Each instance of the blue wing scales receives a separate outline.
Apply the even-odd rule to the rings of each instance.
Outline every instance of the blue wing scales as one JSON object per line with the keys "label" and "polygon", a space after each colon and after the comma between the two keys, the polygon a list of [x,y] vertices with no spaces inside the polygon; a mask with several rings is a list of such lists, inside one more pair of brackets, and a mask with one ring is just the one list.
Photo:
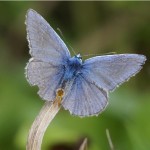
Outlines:
{"label": "blue wing scales", "polygon": [[90,80],[88,81],[95,84],[99,87],[107,91],[111,91],[115,89],[118,86],[129,79],[129,78],[133,76],[137,73],[139,72],[146,60],[146,57],[142,55],[134,54],[119,54],[117,55],[112,55],[98,56],[88,59],[84,62],[82,71],[83,75],[87,77]]}
{"label": "blue wing scales", "polygon": [[56,90],[59,86],[62,77],[64,73],[64,66],[70,57],[70,54],[68,49],[64,43],[57,34],[42,16],[41,16],[35,11],[31,9],[29,9],[26,16],[27,36],[28,41],[29,43],[30,53],[32,57],[26,67],[26,75],[27,79],[31,85],[36,85],[40,88],[38,93],[44,100],[48,100],[51,101],[54,99]]}
{"label": "blue wing scales", "polygon": [[59,85],[63,76],[64,71],[63,66],[54,66],[48,63],[34,60],[35,59],[31,59],[28,64],[26,68],[26,76],[29,83],[34,86],[35,85],[37,85],[39,87],[39,91],[38,93],[42,99],[50,101],[53,101],[56,95],[56,91],[59,87]]}
{"label": "blue wing scales", "polygon": [[[65,109],[69,110],[71,114],[81,116],[85,116],[96,115],[104,110],[108,103],[108,99],[107,92],[111,91],[134,75],[139,72],[146,60],[146,56],[135,54],[120,54],[118,55],[111,55],[99,56],[88,59],[83,63],[80,75],[76,76],[71,80],[66,82],[65,90],[65,94],[63,99],[62,104]],[[40,88],[38,93],[44,100],[53,101],[55,97],[55,91],[59,88],[65,71],[64,67],[70,57],[69,50],[61,39],[48,23],[45,21],[43,17],[33,10],[30,9],[27,14],[26,18],[27,32],[27,36],[29,44],[30,49],[30,53],[32,57],[27,65],[26,70],[26,75],[27,79],[31,85],[36,85]]]}
{"label": "blue wing scales", "polygon": [[99,88],[95,85],[89,82],[82,76],[78,76],[75,78],[70,82],[66,85],[65,94],[64,98],[63,99],[62,104],[65,109],[69,110],[71,114],[79,116],[88,116],[97,115],[104,110],[108,103],[107,96],[107,92],[106,92],[102,89]]}
{"label": "blue wing scales", "polygon": [[57,34],[47,22],[43,17],[33,10],[31,9],[29,9],[26,16],[26,23],[25,21],[27,28],[27,38],[29,43],[30,51],[31,56],[35,59],[51,63],[57,65],[64,63],[69,57],[70,59],[70,53],[68,49],[65,44]]}

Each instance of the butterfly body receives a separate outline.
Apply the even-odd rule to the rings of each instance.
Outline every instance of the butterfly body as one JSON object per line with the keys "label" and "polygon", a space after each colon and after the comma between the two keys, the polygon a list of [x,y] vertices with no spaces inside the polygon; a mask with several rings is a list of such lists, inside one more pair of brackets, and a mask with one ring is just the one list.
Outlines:
{"label": "butterfly body", "polygon": [[79,57],[78,59],[76,56],[73,57],[68,60],[66,67],[65,65],[65,72],[64,79],[67,80],[72,79],[72,78],[82,72],[80,71],[82,67],[82,63],[80,59],[79,61]]}
{"label": "butterfly body", "polygon": [[26,19],[27,31],[27,37],[29,44],[30,50],[30,54],[32,58],[27,65],[26,70],[26,75],[28,82],[32,85],[37,85],[39,89],[38,93],[42,99],[53,102],[56,96],[56,91],[61,88],[63,89],[64,93],[63,98],[61,102],[62,106],[67,110],[69,110],[71,114],[79,116],[88,116],[97,115],[103,111],[106,107],[108,103],[108,92],[112,91],[121,84],[126,81],[140,71],[142,67],[146,60],[146,58],[144,55],[134,54],[126,54],[106,55],[93,57],[83,61],[79,53],[73,57],[70,56],[70,52],[65,44],[43,17],[33,10],[30,9],[27,13]]}

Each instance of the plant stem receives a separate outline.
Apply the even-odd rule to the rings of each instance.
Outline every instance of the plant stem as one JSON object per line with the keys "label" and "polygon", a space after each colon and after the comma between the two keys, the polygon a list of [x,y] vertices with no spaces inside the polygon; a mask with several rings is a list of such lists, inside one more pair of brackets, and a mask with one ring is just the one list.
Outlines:
{"label": "plant stem", "polygon": [[85,138],[79,149],[80,150],[87,150],[87,138]]}
{"label": "plant stem", "polygon": [[46,102],[45,103],[41,110],[39,114],[34,121],[29,132],[26,148],[26,150],[40,150],[41,148],[42,140],[45,132],[48,126],[51,122],[55,116],[58,112],[61,106],[59,103],[60,103],[60,99],[56,97],[56,99],[53,103],[48,101]]}
{"label": "plant stem", "polygon": [[108,129],[106,129],[106,134],[110,148],[110,150],[114,150],[114,146],[111,139],[110,134]]}

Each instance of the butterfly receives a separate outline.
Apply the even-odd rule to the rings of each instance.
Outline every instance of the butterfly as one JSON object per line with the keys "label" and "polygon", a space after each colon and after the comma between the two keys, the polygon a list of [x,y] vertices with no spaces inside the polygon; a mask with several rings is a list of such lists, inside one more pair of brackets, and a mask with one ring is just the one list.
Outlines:
{"label": "butterfly", "polygon": [[29,44],[31,58],[28,63],[26,67],[26,76],[28,81],[32,86],[37,85],[39,89],[38,93],[41,98],[47,101],[53,101],[56,96],[56,91],[60,88],[64,90],[64,95],[61,104],[64,108],[64,109],[69,110],[71,114],[84,117],[89,116],[97,115],[105,109],[108,104],[108,92],[112,91],[121,84],[139,72],[146,60],[146,58],[144,55],[134,54],[121,54],[107,55],[97,56],[87,59],[84,62],[80,54],[71,57],[70,53],[66,45],[44,18],[35,11],[29,8],[26,17],[27,37]]}

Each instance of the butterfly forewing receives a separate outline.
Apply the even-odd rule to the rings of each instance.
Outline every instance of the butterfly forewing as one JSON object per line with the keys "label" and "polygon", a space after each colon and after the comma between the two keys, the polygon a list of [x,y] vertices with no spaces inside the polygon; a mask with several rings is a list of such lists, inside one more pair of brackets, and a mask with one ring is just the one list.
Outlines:
{"label": "butterfly forewing", "polygon": [[95,84],[101,88],[107,91],[111,91],[113,90],[119,85],[126,81],[131,77],[138,73],[142,67],[142,66],[145,62],[146,59],[145,56],[136,54],[120,54],[116,55],[109,55],[99,56],[88,59],[84,62],[83,67],[82,73],[87,77],[89,81]]}
{"label": "butterfly forewing", "polygon": [[34,10],[30,9],[31,10],[28,10],[26,18],[27,32],[27,37],[29,42],[30,52],[31,56],[38,60],[44,61],[45,62],[49,62],[55,65],[58,65],[64,63],[70,56],[69,50],[68,49],[64,43],[57,34],[42,16],[41,16],[36,12]]}

